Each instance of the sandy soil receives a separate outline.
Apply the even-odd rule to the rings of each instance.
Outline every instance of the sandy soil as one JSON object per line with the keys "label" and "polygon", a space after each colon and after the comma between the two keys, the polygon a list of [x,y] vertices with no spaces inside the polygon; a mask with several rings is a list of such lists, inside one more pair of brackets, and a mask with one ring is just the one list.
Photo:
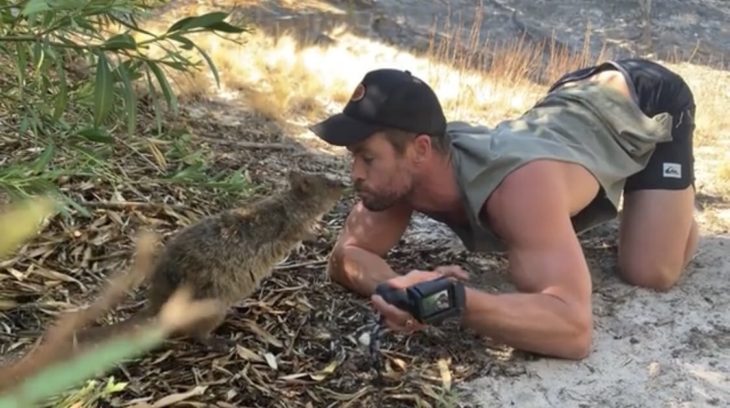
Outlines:
{"label": "sandy soil", "polygon": [[594,302],[595,318],[593,355],[581,362],[569,362],[552,359],[515,362],[524,367],[524,374],[514,377],[485,377],[466,386],[475,393],[480,406],[488,407],[501,406],[541,407],[549,406],[570,407],[601,406],[605,407],[690,406],[727,406],[730,402],[730,302],[728,296],[728,274],[730,267],[727,254],[730,247],[730,235],[703,238],[699,255],[678,287],[665,295],[630,287],[611,275],[599,282]]}
{"label": "sandy soil", "polygon": [[[577,362],[548,358],[525,359],[522,355],[512,357],[510,375],[485,375],[460,387],[464,395],[464,406],[475,407],[650,407],[701,407],[728,406],[730,399],[730,286],[728,278],[730,271],[730,234],[717,234],[705,231],[701,239],[699,252],[678,286],[667,293],[659,293],[630,286],[621,281],[615,274],[615,257],[593,255],[604,250],[591,244],[594,239],[615,237],[617,223],[612,223],[582,238],[588,256],[594,283],[594,308],[595,322],[592,354],[585,360]],[[438,224],[419,218],[411,226],[405,239],[407,245],[430,246],[434,248],[449,246],[456,252],[464,250],[449,232]],[[503,290],[512,290],[510,284],[495,270],[493,261],[485,274],[477,271],[476,285],[496,286]],[[481,255],[482,263],[490,265],[490,257]],[[730,213],[726,210],[722,213],[726,218]]]}

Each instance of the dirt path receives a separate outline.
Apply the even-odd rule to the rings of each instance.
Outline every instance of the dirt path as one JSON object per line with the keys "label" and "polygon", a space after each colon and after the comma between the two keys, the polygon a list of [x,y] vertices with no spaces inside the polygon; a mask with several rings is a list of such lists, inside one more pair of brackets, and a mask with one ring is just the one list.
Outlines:
{"label": "dirt path", "polygon": [[605,407],[692,406],[726,406],[730,401],[730,321],[727,277],[730,267],[727,254],[730,247],[730,235],[703,238],[701,245],[702,252],[690,268],[688,275],[675,290],[665,294],[631,288],[610,275],[594,270],[594,274],[605,274],[598,279],[594,300],[595,328],[592,356],[578,363],[547,359],[514,362],[525,371],[517,377],[484,377],[468,384],[466,388],[474,393],[480,407],[516,406],[525,407],[576,407],[599,406]]}
{"label": "dirt path", "polygon": [[[509,358],[509,376],[488,373],[460,387],[468,407],[594,407],[704,407],[727,406],[730,402],[730,312],[730,302],[728,276],[730,272],[730,234],[707,233],[702,237],[699,254],[691,264],[686,275],[674,290],[661,294],[629,286],[618,279],[615,273],[615,258],[606,247],[615,243],[616,224],[612,223],[582,238],[582,243],[588,257],[594,284],[594,340],[591,357],[579,362],[542,358],[525,359],[522,354]],[[451,240],[451,234],[429,221],[419,220],[412,225],[406,238],[407,245],[438,248],[450,241],[456,253],[463,249]],[[489,256],[478,256],[483,266],[476,278],[485,285],[508,291],[512,289]],[[730,216],[728,209],[721,213]]]}

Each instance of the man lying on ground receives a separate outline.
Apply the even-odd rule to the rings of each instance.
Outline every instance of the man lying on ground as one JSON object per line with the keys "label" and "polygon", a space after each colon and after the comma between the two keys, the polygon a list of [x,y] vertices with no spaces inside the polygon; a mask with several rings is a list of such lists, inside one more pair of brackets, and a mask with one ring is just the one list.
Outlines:
{"label": "man lying on ground", "polygon": [[423,327],[408,314],[384,302],[374,291],[377,284],[388,280],[392,286],[404,287],[443,275],[465,278],[467,274],[456,266],[442,266],[433,271],[414,270],[399,277],[384,259],[387,252],[398,242],[415,210],[448,225],[460,238],[469,251],[507,251],[511,279],[518,293],[492,294],[466,287],[466,308],[460,319],[466,326],[515,348],[556,357],[580,359],[590,354],[592,338],[591,278],[577,234],[618,216],[619,200],[623,193],[618,252],[619,275],[629,284],[668,291],[678,280],[696,249],[699,235],[694,217],[694,185],[692,140],[695,106],[691,91],[681,77],[654,62],[638,59],[612,61],[568,73],[550,87],[549,92],[523,115],[490,128],[459,122],[447,123],[436,95],[426,83],[406,71],[379,69],[366,74],[342,112],[310,128],[329,144],[348,147],[353,157],[351,176],[360,199],[351,211],[330,257],[329,272],[334,281],[355,292],[369,297],[392,329],[410,331]]}

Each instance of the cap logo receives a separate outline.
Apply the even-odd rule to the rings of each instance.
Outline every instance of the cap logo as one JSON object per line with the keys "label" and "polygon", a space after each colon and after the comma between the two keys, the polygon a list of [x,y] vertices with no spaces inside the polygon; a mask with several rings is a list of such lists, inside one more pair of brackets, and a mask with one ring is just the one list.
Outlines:
{"label": "cap logo", "polygon": [[351,96],[350,101],[352,102],[356,102],[362,99],[365,95],[365,86],[361,83],[359,84],[358,84]]}

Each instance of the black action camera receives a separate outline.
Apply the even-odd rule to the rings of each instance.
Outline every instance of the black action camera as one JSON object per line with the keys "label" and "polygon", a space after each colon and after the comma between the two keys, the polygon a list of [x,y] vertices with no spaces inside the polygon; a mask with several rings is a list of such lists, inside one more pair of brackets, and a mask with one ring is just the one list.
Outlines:
{"label": "black action camera", "polygon": [[435,280],[422,282],[402,290],[391,286],[386,282],[380,284],[376,289],[376,294],[380,295],[387,302],[409,313],[420,322],[426,324],[436,324],[448,318],[459,316],[465,308],[465,289],[462,283],[444,276]]}

